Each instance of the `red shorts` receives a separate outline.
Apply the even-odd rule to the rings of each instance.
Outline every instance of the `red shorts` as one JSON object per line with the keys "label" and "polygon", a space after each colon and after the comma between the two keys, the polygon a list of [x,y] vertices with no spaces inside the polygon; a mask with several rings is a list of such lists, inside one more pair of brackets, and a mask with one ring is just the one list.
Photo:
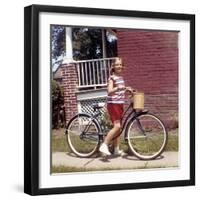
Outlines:
{"label": "red shorts", "polygon": [[120,121],[122,120],[123,112],[123,104],[118,104],[108,103],[107,105],[107,109],[110,116],[110,118],[113,124],[115,121]]}

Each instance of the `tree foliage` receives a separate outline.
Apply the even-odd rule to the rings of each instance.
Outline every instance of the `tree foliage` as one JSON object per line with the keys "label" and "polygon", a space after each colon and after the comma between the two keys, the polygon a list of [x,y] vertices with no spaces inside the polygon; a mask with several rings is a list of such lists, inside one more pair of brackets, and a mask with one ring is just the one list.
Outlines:
{"label": "tree foliage", "polygon": [[51,38],[52,52],[51,50],[52,54],[52,58],[56,60],[57,58],[58,57],[65,54],[65,28],[64,26],[56,25],[52,25],[51,28]]}
{"label": "tree foliage", "polygon": [[[102,30],[106,32],[106,30],[104,29],[92,28],[72,28],[73,51],[73,59],[75,60],[96,59],[101,58],[103,57],[102,38]],[[52,55],[53,60],[57,60],[60,56],[64,56],[66,50],[65,49],[65,26],[56,25],[52,25],[51,27]],[[110,34],[105,34],[106,48],[106,53],[107,57],[112,57],[117,56],[117,40],[115,39],[111,39]]]}
{"label": "tree foliage", "polygon": [[101,29],[77,28],[73,28],[73,55],[75,60],[79,60],[92,59],[102,58],[102,33]]}

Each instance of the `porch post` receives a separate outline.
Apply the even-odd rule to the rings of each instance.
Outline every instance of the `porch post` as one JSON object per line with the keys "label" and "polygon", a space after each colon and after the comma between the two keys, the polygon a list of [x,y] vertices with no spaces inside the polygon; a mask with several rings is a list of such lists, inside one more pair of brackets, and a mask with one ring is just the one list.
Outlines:
{"label": "porch post", "polygon": [[106,47],[105,34],[105,29],[102,29],[102,50],[103,58],[106,58],[107,57],[106,52]]}
{"label": "porch post", "polygon": [[72,29],[71,27],[67,27],[65,28],[66,38],[66,55],[63,61],[63,64],[69,64],[67,63],[73,62],[73,54],[72,39]]}

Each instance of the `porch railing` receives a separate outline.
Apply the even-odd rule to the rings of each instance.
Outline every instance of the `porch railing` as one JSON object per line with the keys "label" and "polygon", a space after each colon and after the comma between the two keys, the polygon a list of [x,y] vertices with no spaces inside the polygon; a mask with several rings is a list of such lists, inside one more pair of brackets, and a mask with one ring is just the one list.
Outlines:
{"label": "porch railing", "polygon": [[75,62],[77,70],[78,78],[78,88],[87,88],[85,89],[92,87],[94,88],[106,86],[107,84],[107,80],[110,72],[111,64],[111,63],[114,58],[104,58],[102,59],[97,59],[87,60],[77,61]]}

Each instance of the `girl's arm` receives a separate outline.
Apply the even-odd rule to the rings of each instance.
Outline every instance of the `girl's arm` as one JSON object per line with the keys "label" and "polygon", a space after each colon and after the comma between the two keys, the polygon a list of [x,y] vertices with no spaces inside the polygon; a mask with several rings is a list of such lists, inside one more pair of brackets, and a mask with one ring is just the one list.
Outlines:
{"label": "girl's arm", "polygon": [[108,95],[112,95],[114,92],[125,89],[125,88],[114,87],[113,82],[113,81],[111,78],[108,82],[108,88],[107,86]]}

